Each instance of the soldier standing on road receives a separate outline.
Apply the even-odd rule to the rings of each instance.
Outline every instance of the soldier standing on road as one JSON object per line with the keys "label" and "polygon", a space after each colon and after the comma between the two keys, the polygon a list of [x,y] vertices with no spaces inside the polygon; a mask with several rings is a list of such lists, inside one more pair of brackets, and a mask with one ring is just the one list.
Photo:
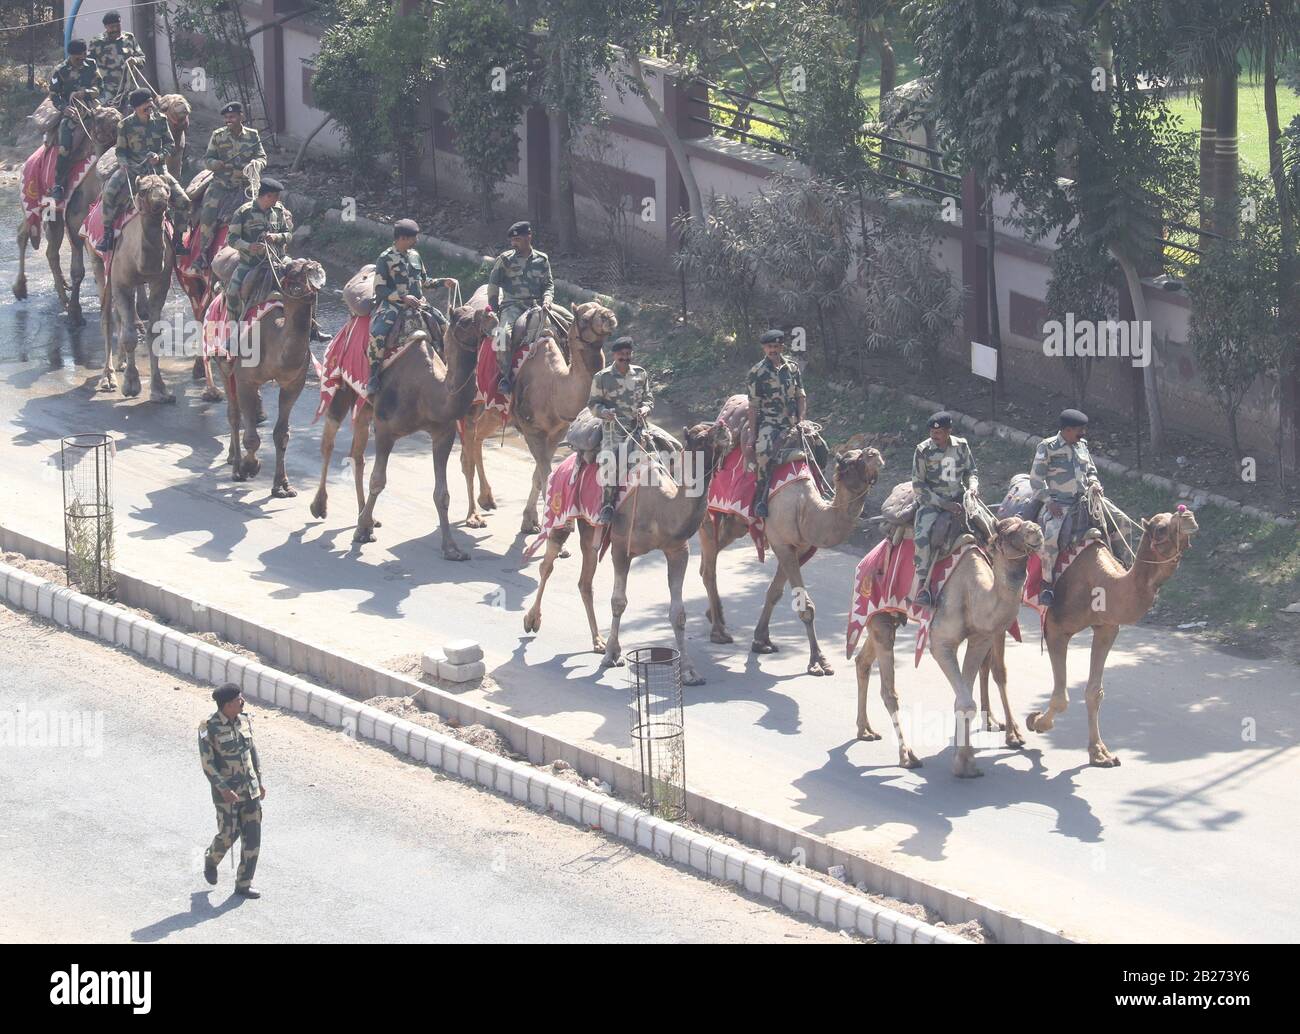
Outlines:
{"label": "soldier standing on road", "polygon": [[1085,438],[1089,418],[1080,410],[1066,409],[1059,416],[1059,434],[1044,440],[1037,446],[1030,473],[1030,483],[1033,494],[1032,500],[1045,502],[1044,511],[1040,516],[1044,539],[1042,554],[1042,589],[1039,603],[1050,607],[1054,601],[1053,584],[1056,564],[1061,546],[1059,539],[1065,517],[1077,501],[1089,492],[1103,493]]}
{"label": "soldier standing on road", "polygon": [[104,32],[93,38],[89,45],[88,55],[98,66],[104,81],[104,96],[107,103],[122,110],[126,96],[132,83],[128,68],[132,66],[142,70],[145,64],[145,55],[140,45],[132,33],[122,31],[120,14],[112,9],[102,17]]}
{"label": "soldier standing on road", "polygon": [[268,177],[261,180],[257,199],[243,204],[232,217],[228,232],[228,244],[238,252],[240,261],[225,288],[228,321],[236,322],[243,318],[244,303],[241,297],[241,287],[248,274],[264,261],[277,262],[277,257],[267,248],[280,249],[286,248],[292,238],[293,224],[291,213],[278,201],[283,188],[279,181]]}
{"label": "soldier standing on road", "polygon": [[933,559],[933,530],[939,515],[945,511],[958,518],[963,514],[962,499],[966,491],[978,492],[978,472],[970,447],[965,439],[951,434],[952,416],[942,411],[932,415],[928,420],[929,437],[916,446],[912,472],[912,485],[917,505],[914,517],[914,563],[915,575],[912,597],[917,607],[932,607],[933,603],[928,583]]}
{"label": "soldier standing on road", "polygon": [[87,45],[83,40],[75,39],[69,42],[67,57],[51,74],[49,86],[49,99],[63,113],[57,130],[58,152],[56,160],[55,183],[52,196],[57,202],[64,199],[70,170],[74,128],[84,124],[84,117],[79,121],[76,108],[79,103],[88,111],[93,108],[103,87],[102,76],[95,62],[87,58]]}
{"label": "soldier standing on road", "polygon": [[[512,327],[519,316],[539,306],[544,311],[553,303],[554,283],[548,255],[532,248],[531,225],[523,220],[510,226],[508,234],[512,247],[498,256],[489,275],[488,286],[488,302],[499,315],[497,358],[501,379],[499,387],[506,396],[510,395],[513,384]],[[525,340],[530,340],[541,327],[529,323],[533,333],[527,334]]]}
{"label": "soldier standing on road", "polygon": [[771,328],[760,337],[765,357],[751,368],[748,374],[749,431],[746,462],[757,471],[754,512],[756,518],[766,518],[768,491],[773,459],[785,434],[805,419],[807,401],[799,366],[784,355],[785,331]]}
{"label": "soldier standing on road", "polygon": [[242,842],[235,892],[247,898],[257,898],[262,895],[251,886],[257,865],[260,849],[262,810],[261,801],[267,796],[257,751],[252,738],[251,720],[241,717],[245,701],[238,686],[231,682],[214,691],[212,695],[218,710],[198,727],[199,747],[202,769],[210,784],[217,815],[218,832],[205,854],[203,875],[209,884],[215,885],[218,877],[217,867],[238,839]]}
{"label": "soldier standing on road", "polygon": [[600,521],[606,525],[612,522],[619,491],[634,459],[642,451],[636,436],[644,434],[646,421],[654,402],[649,376],[645,369],[631,363],[634,345],[632,337],[624,336],[614,341],[611,347],[613,362],[597,373],[593,379],[588,405],[592,413],[603,420],[602,451],[606,472],[614,475],[606,477]]}
{"label": "soldier standing on road", "polygon": [[200,270],[208,268],[207,252],[216,233],[218,215],[222,208],[231,202],[231,195],[235,194],[245,200],[249,184],[243,169],[254,160],[266,161],[266,154],[257,129],[243,125],[243,105],[237,101],[228,104],[221,109],[225,125],[213,131],[204,159],[204,166],[214,175],[205,192],[199,217],[200,246],[195,268]]}
{"label": "soldier standing on road", "polygon": [[132,92],[129,99],[134,112],[123,120],[119,128],[115,150],[119,165],[106,184],[103,194],[103,215],[104,237],[95,245],[100,252],[110,252],[114,245],[114,223],[133,190],[138,177],[145,175],[161,176],[170,188],[171,217],[173,221],[173,248],[180,252],[185,227],[189,221],[190,203],[184,190],[164,164],[175,148],[167,118],[155,111],[152,93],[142,89]]}

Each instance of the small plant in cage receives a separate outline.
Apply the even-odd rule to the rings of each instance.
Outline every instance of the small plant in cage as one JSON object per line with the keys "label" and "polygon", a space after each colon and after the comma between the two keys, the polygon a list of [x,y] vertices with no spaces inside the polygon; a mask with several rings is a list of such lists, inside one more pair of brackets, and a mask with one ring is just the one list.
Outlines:
{"label": "small plant in cage", "polygon": [[77,499],[67,507],[65,519],[65,545],[67,560],[66,570],[69,586],[77,586],[95,596],[104,596],[113,590],[113,517],[111,511],[103,513],[98,505]]}

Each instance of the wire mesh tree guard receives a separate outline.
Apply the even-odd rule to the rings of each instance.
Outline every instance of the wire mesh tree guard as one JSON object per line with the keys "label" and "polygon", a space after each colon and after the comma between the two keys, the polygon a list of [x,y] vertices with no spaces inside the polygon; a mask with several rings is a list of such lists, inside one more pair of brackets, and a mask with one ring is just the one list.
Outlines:
{"label": "wire mesh tree guard", "polygon": [[104,598],[114,591],[113,561],[114,557],[112,494],[112,469],[115,447],[112,437],[103,433],[80,433],[61,439],[60,466],[62,474],[65,545],[65,571],[67,583],[94,597]]}
{"label": "wire mesh tree guard", "polygon": [[686,800],[683,702],[678,650],[667,647],[645,647],[630,650],[627,656],[631,692],[631,738],[638,757],[643,806],[653,814],[666,819],[679,820],[686,815]]}

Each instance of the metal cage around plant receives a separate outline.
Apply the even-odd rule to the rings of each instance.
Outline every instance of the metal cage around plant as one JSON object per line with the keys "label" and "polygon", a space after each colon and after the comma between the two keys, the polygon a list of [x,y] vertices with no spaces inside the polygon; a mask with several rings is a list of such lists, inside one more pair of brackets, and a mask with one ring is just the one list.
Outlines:
{"label": "metal cage around plant", "polygon": [[62,476],[65,543],[65,571],[68,585],[98,598],[110,596],[114,589],[114,554],[112,488],[112,471],[115,446],[113,439],[105,433],[78,433],[62,439],[60,449],[60,467]]}
{"label": "metal cage around plant", "polygon": [[678,821],[686,815],[686,799],[683,702],[678,650],[667,647],[644,647],[631,650],[627,656],[630,687],[632,691],[631,736],[641,777],[642,803],[653,815]]}

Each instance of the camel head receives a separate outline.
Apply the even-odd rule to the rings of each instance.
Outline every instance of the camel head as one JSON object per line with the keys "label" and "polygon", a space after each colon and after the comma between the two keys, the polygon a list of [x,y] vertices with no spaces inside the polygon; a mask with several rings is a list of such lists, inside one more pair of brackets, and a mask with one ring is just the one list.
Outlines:
{"label": "camel head", "polygon": [[108,106],[98,105],[91,114],[89,128],[93,138],[93,142],[97,150],[102,152],[115,145],[116,140],[122,117],[116,109]]}
{"label": "camel head", "polygon": [[593,371],[603,366],[603,343],[618,328],[618,320],[613,311],[594,301],[581,303],[574,307],[574,320],[569,332],[570,355],[578,346],[582,346],[587,367]]}
{"label": "camel head", "polygon": [[498,320],[496,313],[484,307],[477,307],[467,304],[454,308],[451,312],[445,340],[455,340],[460,347],[467,351],[472,350],[476,353],[483,338],[492,335],[497,328]]}
{"label": "camel head", "polygon": [[863,497],[874,485],[885,464],[883,457],[877,449],[870,447],[863,449],[853,449],[835,454],[833,478],[837,490],[842,484],[853,497]]}
{"label": "camel head", "polygon": [[1142,520],[1143,536],[1138,552],[1141,553],[1144,546],[1154,553],[1157,560],[1173,560],[1189,549],[1191,536],[1200,529],[1192,512],[1181,503],[1175,513],[1161,513]]}
{"label": "camel head", "polygon": [[286,299],[301,299],[316,295],[325,284],[327,275],[321,264],[312,259],[302,258],[293,258],[288,261],[280,271],[281,292]]}
{"label": "camel head", "polygon": [[178,93],[158,96],[155,102],[158,109],[166,118],[174,136],[185,133],[188,129],[192,109],[187,99]]}
{"label": "camel head", "polygon": [[160,221],[169,207],[170,189],[166,180],[162,176],[150,174],[139,177],[135,189],[135,201],[137,209],[150,221]]}
{"label": "camel head", "polygon": [[698,423],[690,427],[683,428],[683,442],[687,453],[707,453],[709,457],[708,465],[711,470],[716,461],[729,454],[733,446],[733,437],[726,425],[720,421]]}
{"label": "camel head", "polygon": [[992,547],[1008,559],[1015,560],[1024,558],[1031,554],[1040,552],[1044,544],[1044,536],[1038,524],[1014,516],[999,520],[996,525]]}

